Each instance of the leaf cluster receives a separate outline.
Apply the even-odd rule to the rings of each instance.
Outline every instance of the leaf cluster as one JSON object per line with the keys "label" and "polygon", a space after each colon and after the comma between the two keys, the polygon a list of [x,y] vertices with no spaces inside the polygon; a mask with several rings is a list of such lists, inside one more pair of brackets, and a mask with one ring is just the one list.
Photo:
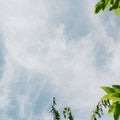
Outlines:
{"label": "leaf cluster", "polygon": [[65,107],[63,111],[64,118],[66,119],[68,116],[68,120],[74,120],[74,118],[71,111],[70,107]]}
{"label": "leaf cluster", "polygon": [[105,100],[101,99],[96,106],[94,111],[93,112],[92,117],[91,115],[91,120],[97,120],[97,118],[101,118],[103,114],[104,113],[103,108],[109,108],[110,106],[110,101],[109,100]]}
{"label": "leaf cluster", "polygon": [[53,101],[51,105],[51,111],[49,112],[51,112],[53,116],[53,120],[60,120],[60,115],[59,111],[55,108],[56,104],[55,97],[53,97]]}
{"label": "leaf cluster", "polygon": [[[53,116],[53,120],[61,120],[61,116],[58,110],[55,108],[56,104],[55,97],[53,97],[53,101],[51,105],[51,111],[49,112],[51,112]],[[63,110],[63,117],[66,119],[70,120],[74,120],[74,118],[71,111],[70,107],[65,107]]]}
{"label": "leaf cluster", "polygon": [[104,11],[109,7],[109,11],[114,11],[115,14],[118,15],[120,8],[120,0],[99,0],[96,4],[94,8],[94,13],[96,14],[100,12],[101,10]]}
{"label": "leaf cluster", "polygon": [[119,120],[120,116],[120,85],[112,85],[112,87],[105,86],[101,87],[106,93],[101,99],[98,103],[98,104],[93,112],[93,114],[91,118],[91,120],[97,120],[97,119],[96,115],[97,116],[100,118],[103,114],[103,108],[109,108],[108,110],[108,114],[113,114],[114,120]]}

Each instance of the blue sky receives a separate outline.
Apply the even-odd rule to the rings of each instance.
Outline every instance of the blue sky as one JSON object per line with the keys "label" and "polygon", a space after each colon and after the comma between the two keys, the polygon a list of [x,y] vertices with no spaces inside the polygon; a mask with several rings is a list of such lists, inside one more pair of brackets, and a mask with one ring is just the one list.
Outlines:
{"label": "blue sky", "polygon": [[[55,96],[58,104],[58,108],[62,108],[65,106],[70,106],[76,116],[75,120],[79,118],[83,120],[88,120],[93,109],[99,99],[104,93],[100,88],[100,86],[105,85],[119,84],[120,74],[119,75],[120,67],[120,40],[119,42],[120,34],[120,23],[119,25],[120,16],[116,17],[113,12],[105,12],[104,14],[94,15],[93,8],[96,1],[68,0],[5,0],[7,1],[0,0],[0,67],[0,119],[5,120],[52,120],[51,116],[49,112],[50,108],[49,107],[52,101],[52,97]],[[103,119],[109,119],[113,120],[109,116],[105,116]]]}

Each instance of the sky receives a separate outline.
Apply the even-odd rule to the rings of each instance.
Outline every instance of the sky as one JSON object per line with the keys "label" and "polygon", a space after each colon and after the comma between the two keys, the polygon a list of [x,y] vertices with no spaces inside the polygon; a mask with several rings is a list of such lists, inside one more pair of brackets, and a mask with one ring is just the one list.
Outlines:
{"label": "sky", "polygon": [[[94,16],[94,10],[95,0],[88,1],[86,0],[0,0],[0,120],[52,120],[52,117],[50,113],[50,106],[53,97],[56,97],[57,106],[60,111],[63,107],[67,106],[71,107],[76,120],[80,119],[83,120],[89,120],[93,109],[101,97],[104,93],[99,86],[105,86],[115,84],[119,84],[120,74],[120,39],[120,23],[119,25],[120,17],[111,12],[106,11],[103,15],[103,13]],[[112,116],[105,115],[102,119],[107,119],[112,120]]]}

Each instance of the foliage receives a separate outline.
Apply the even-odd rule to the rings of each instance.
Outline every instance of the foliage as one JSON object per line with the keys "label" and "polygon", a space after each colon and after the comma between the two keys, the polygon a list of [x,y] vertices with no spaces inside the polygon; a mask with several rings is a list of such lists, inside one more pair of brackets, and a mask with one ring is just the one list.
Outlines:
{"label": "foliage", "polygon": [[60,120],[60,115],[59,111],[55,108],[56,104],[55,97],[53,97],[53,101],[51,105],[51,111],[49,112],[51,112],[53,116],[53,120]]}
{"label": "foliage", "polygon": [[64,118],[66,119],[68,116],[68,120],[74,120],[74,118],[71,111],[70,107],[65,107],[63,111]]}
{"label": "foliage", "polygon": [[[91,117],[91,120],[98,120],[96,119],[101,118],[104,112],[103,109],[106,108],[108,109],[108,114],[112,114],[114,118],[114,120],[119,120],[120,118],[120,85],[112,85],[112,87],[105,86],[101,87],[106,93],[99,101],[95,108]],[[59,111],[55,108],[56,104],[55,98],[54,96],[53,101],[51,107],[51,111],[49,112],[51,112],[53,116],[53,120],[61,120],[61,117]],[[65,107],[63,110],[63,114],[62,114],[65,119],[70,120],[74,120],[74,118],[71,111],[70,107]]]}
{"label": "foliage", "polygon": [[94,10],[95,15],[96,14],[100,12],[101,10],[104,11],[109,7],[109,11],[114,11],[115,14],[118,15],[120,8],[120,0],[99,0],[96,4]]}
{"label": "foliage", "polygon": [[[55,97],[53,97],[53,101],[51,105],[51,111],[49,112],[51,112],[53,116],[53,120],[61,120],[61,117],[59,111],[55,108],[56,104]],[[70,120],[74,120],[74,118],[71,111],[70,107],[65,107],[63,110],[63,117],[66,119]]]}
{"label": "foliage", "polygon": [[109,108],[110,106],[110,101],[108,100],[103,100],[101,99],[98,103],[94,111],[93,112],[92,117],[91,115],[91,120],[97,120],[97,118],[101,118],[103,114],[103,108]]}
{"label": "foliage", "polygon": [[93,112],[93,114],[91,118],[91,120],[97,120],[97,116],[100,118],[103,114],[103,107],[105,108],[109,108],[108,110],[108,114],[113,114],[114,120],[119,120],[120,116],[120,85],[112,85],[112,87],[109,87],[105,86],[101,87],[106,93],[101,99],[98,103],[98,104]]}

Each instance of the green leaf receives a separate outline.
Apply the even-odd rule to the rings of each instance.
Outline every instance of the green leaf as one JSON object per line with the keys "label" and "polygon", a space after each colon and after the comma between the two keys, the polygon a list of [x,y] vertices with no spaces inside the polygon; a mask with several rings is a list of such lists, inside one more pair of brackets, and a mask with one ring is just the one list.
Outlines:
{"label": "green leaf", "polygon": [[93,114],[90,120],[97,120],[95,116]]}
{"label": "green leaf", "polygon": [[116,106],[118,102],[113,102],[110,106],[108,112],[108,114],[113,114]]}
{"label": "green leaf", "polygon": [[115,110],[114,111],[114,120],[119,120],[120,114],[120,104],[119,102],[116,106]]}
{"label": "green leaf", "polygon": [[120,85],[112,85],[113,89],[117,92],[120,92]]}
{"label": "green leaf", "polygon": [[63,111],[64,118],[66,119],[67,116],[68,120],[74,120],[74,118],[71,111],[70,107],[65,107]]}
{"label": "green leaf", "polygon": [[106,1],[102,3],[104,3],[103,6],[102,10],[104,10],[102,11],[106,10],[110,2],[110,0],[104,0]]}
{"label": "green leaf", "polygon": [[56,104],[55,97],[53,97],[53,101],[51,105],[51,109],[50,113],[52,113],[53,117],[54,120],[60,120],[60,115],[59,111],[55,108]]}
{"label": "green leaf", "polygon": [[107,94],[102,97],[102,99],[106,100],[119,101],[120,101],[120,93],[110,93],[112,94]]}
{"label": "green leaf", "polygon": [[116,0],[110,0],[110,4],[112,5],[116,2],[113,2]]}
{"label": "green leaf", "polygon": [[115,9],[114,8],[114,12],[117,16],[119,13],[119,8]]}
{"label": "green leaf", "polygon": [[100,1],[95,5],[94,13],[97,14],[103,7],[103,3],[104,2]]}
{"label": "green leaf", "polygon": [[100,12],[101,10],[104,11],[109,7],[109,11],[112,11],[112,9],[117,16],[119,14],[120,6],[120,0],[99,0],[95,6],[94,9],[94,13],[96,14]]}
{"label": "green leaf", "polygon": [[118,9],[119,7],[119,0],[115,0],[113,5],[114,7],[114,9]]}
{"label": "green leaf", "polygon": [[107,93],[109,94],[110,93],[114,93],[115,92],[113,88],[105,86],[100,87]]}

